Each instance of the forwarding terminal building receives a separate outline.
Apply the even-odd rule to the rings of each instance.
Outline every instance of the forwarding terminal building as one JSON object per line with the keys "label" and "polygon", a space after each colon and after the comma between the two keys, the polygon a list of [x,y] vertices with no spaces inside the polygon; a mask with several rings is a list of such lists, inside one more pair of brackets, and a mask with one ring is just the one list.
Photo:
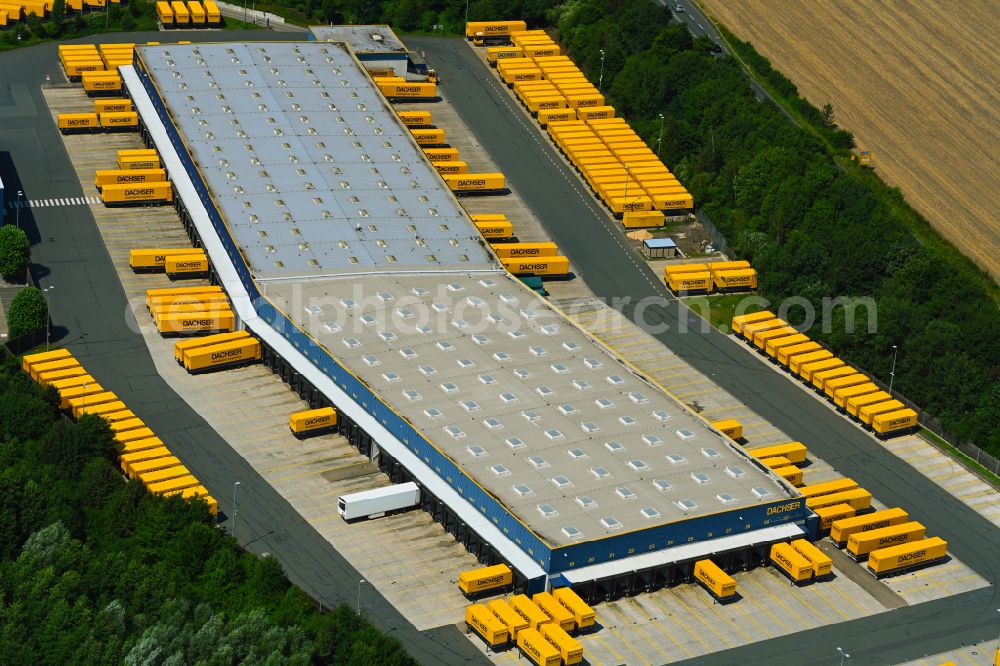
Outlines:
{"label": "forwarding terminal building", "polygon": [[767,558],[768,544],[801,534],[807,511],[799,493],[503,270],[498,260],[345,42],[312,41],[138,46],[133,66],[121,68],[123,79],[139,113],[144,140],[158,150],[176,191],[175,204],[192,238],[209,252],[214,280],[226,288],[244,327],[262,341],[265,362],[313,406],[334,405],[339,413],[339,429],[396,482],[414,480],[421,487],[421,505],[484,563],[506,562],[515,570],[518,587],[532,593],[550,584],[571,585],[587,598],[598,599],[688,579],[694,560],[711,555],[724,567],[752,566]]}

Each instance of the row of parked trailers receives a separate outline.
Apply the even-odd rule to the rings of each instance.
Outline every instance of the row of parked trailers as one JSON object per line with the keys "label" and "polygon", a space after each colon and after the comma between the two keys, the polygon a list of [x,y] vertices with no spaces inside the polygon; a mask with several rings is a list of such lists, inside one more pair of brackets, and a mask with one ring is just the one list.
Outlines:
{"label": "row of parked trailers", "polygon": [[189,0],[185,2],[181,0],[175,0],[171,1],[159,0],[156,4],[157,19],[164,28],[179,28],[183,29],[209,27],[220,27],[222,23],[222,17],[218,5],[212,0]]}
{"label": "row of parked trailers", "polygon": [[666,266],[664,270],[664,282],[673,293],[680,295],[705,294],[716,292],[729,292],[755,290],[757,286],[757,274],[748,261],[739,260],[702,263],[689,263]]}
{"label": "row of parked trailers", "polygon": [[201,248],[164,248],[160,249],[134,249],[130,251],[129,264],[133,271],[139,273],[164,273],[171,279],[178,279],[207,277],[209,270],[209,262],[206,251]]}
{"label": "row of parked trailers", "polygon": [[[693,208],[693,198],[622,118],[609,119],[571,120],[548,123],[547,129],[550,139],[582,175],[596,195],[629,228],[660,226],[664,223],[660,217],[650,214],[655,211],[677,214]],[[645,215],[625,215],[645,212]]]}
{"label": "row of parked trailers", "polygon": [[[505,599],[495,599],[486,603],[473,603],[466,608],[466,624],[492,648],[500,650],[513,642],[532,662],[543,666],[571,665],[581,663],[584,657],[583,645],[573,636],[596,628],[596,612],[570,588],[563,587],[537,593],[530,598],[524,594],[513,595]],[[501,564],[465,573],[460,576],[460,587],[469,597],[475,594],[467,592],[469,580],[505,581],[509,587],[512,571],[505,565]],[[496,585],[490,581],[488,589],[495,593]]]}
{"label": "row of parked trailers", "polygon": [[124,149],[118,151],[118,169],[99,170],[95,172],[95,185],[100,192],[102,202],[107,206],[139,205],[146,206],[164,205],[173,202],[173,185],[169,182],[166,171],[162,168],[156,149]]}
{"label": "row of parked trailers", "polygon": [[111,391],[105,390],[65,348],[23,356],[22,369],[35,381],[43,386],[52,386],[59,394],[60,408],[76,419],[86,415],[95,415],[107,421],[121,450],[119,462],[123,472],[130,478],[140,480],[150,492],[169,496],[178,495],[186,499],[198,498],[206,502],[210,511],[215,514],[218,508],[216,501],[199,481],[146,425]]}
{"label": "row of parked trailers", "polygon": [[[198,286],[196,287],[176,287],[149,289],[146,293],[146,305],[159,332],[164,336],[187,336],[234,332],[236,327],[235,314],[222,288],[218,286]],[[260,359],[258,347],[256,359]]]}
{"label": "row of parked trailers", "polygon": [[[749,454],[797,487],[807,506],[819,518],[818,535],[829,534],[831,541],[859,563],[867,560],[868,572],[878,577],[896,574],[916,567],[942,561],[947,556],[947,542],[937,537],[927,538],[923,524],[910,520],[908,512],[898,507],[872,511],[872,496],[852,479],[845,478],[809,485],[801,485],[802,475],[796,464],[805,462],[808,450],[799,441],[747,450]],[[806,560],[815,564],[818,556],[813,552],[815,547],[793,542],[789,545],[799,554],[790,553],[784,546],[772,549],[771,560],[795,582],[802,583],[822,576],[816,568],[809,574]],[[730,431],[742,433],[742,427],[736,421],[724,424]]]}
{"label": "row of parked trailers", "polygon": [[549,133],[554,142],[586,179],[597,196],[629,228],[663,226],[665,217],[657,212],[679,213],[693,208],[693,198],[645,143],[623,119],[616,117],[615,109],[607,104],[604,97],[543,30],[517,30],[518,22],[497,21],[467,25],[467,36],[481,34],[490,36],[483,43],[510,44],[487,49],[487,59],[525,107]]}
{"label": "row of parked trailers", "polygon": [[882,438],[913,432],[918,426],[918,414],[881,389],[868,376],[849,365],[769,311],[733,317],[732,330],[756,349],[831,401],[838,410],[874,432],[877,437]]}
{"label": "row of parked trailers", "polygon": [[[406,111],[396,110],[400,120],[409,130],[427,158],[439,173],[451,191],[457,196],[473,194],[499,194],[507,192],[504,174],[494,173],[469,174],[467,163],[459,159],[458,150],[447,145],[445,131],[434,126],[431,111]],[[473,222],[487,241],[493,244],[493,248],[505,269],[517,276],[530,276],[550,278],[565,278],[570,276],[569,261],[567,257],[558,254],[558,247],[553,243],[495,243],[514,240],[512,226],[504,214],[470,215]]]}
{"label": "row of parked trailers", "polygon": [[[0,28],[6,27],[33,15],[42,18],[50,15],[54,4],[54,0],[8,0],[0,3]],[[69,12],[82,12],[86,10],[104,8],[106,7],[105,0],[65,0],[64,11]],[[110,0],[113,4],[118,4],[121,0]]]}

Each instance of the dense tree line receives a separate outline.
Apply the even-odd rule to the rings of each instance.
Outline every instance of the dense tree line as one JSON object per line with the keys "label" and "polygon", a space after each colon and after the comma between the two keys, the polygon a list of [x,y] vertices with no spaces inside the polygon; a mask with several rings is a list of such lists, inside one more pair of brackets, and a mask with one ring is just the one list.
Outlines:
{"label": "dense tree line", "polygon": [[109,3],[105,10],[83,12],[71,10],[64,0],[54,0],[49,15],[43,18],[33,14],[20,21],[10,23],[10,27],[0,34],[0,49],[25,46],[52,39],[69,39],[103,32],[145,30],[155,30],[157,26],[154,4],[143,0],[122,0],[118,3]]}
{"label": "dense tree line", "polygon": [[760,292],[774,303],[790,297],[805,297],[819,313],[824,297],[872,298],[877,306],[877,332],[867,333],[867,310],[861,309],[855,332],[845,331],[842,308],[835,311],[833,330],[824,331],[819,321],[808,333],[827,343],[841,356],[888,382],[894,345],[900,346],[894,387],[936,416],[955,436],[1000,452],[1000,347],[993,336],[1000,323],[995,286],[970,262],[935,235],[894,189],[858,168],[837,169],[832,152],[850,143],[850,135],[832,126],[830,115],[807,105],[792,84],[746,44],[739,44],[740,53],[815,127],[800,130],[771,105],[757,102],[736,61],[712,56],[708,40],[693,40],[686,28],[671,22],[669,11],[648,0],[632,0],[613,5],[596,0],[568,3],[556,26],[571,56],[596,79],[600,64],[600,48],[605,50],[604,85],[612,101],[652,146],[659,132],[659,112],[664,114],[663,156],[669,168],[684,182],[739,255],[751,260],[761,274]]}
{"label": "dense tree line", "polygon": [[14,358],[0,363],[0,663],[7,664],[332,664],[415,664],[396,640],[383,635],[346,605],[321,615],[302,591],[290,584],[276,559],[243,552],[217,529],[205,503],[150,495],[138,481],[125,482],[114,461],[116,450],[107,423],[96,417],[83,417],[77,424],[60,420],[55,391],[43,392],[21,372]]}
{"label": "dense tree line", "polygon": [[[799,129],[770,104],[759,103],[735,60],[713,56],[709,40],[695,40],[684,26],[672,21],[669,11],[651,0],[576,0],[567,3],[536,0],[477,0],[469,3],[469,19],[525,18],[532,28],[547,27],[596,84],[603,68],[603,89],[610,101],[652,146],[660,133],[659,113],[664,113],[662,157],[741,257],[751,259],[761,274],[760,293],[775,303],[792,296],[808,299],[819,312],[824,297],[873,298],[877,306],[877,332],[869,335],[863,308],[856,332],[844,332],[842,308],[837,310],[834,329],[826,331],[818,324],[808,331],[846,359],[888,382],[894,345],[900,346],[894,387],[934,415],[955,436],[1000,454],[1000,347],[993,338],[1000,325],[996,284],[939,237],[903,200],[900,192],[859,168],[838,169],[833,158],[851,145],[851,133],[834,126],[831,108],[817,109],[799,96],[796,87],[748,44],[732,40],[740,55],[808,125]],[[385,21],[402,30],[461,32],[465,14],[465,0],[310,0],[304,3],[282,0],[322,19],[359,23]]]}

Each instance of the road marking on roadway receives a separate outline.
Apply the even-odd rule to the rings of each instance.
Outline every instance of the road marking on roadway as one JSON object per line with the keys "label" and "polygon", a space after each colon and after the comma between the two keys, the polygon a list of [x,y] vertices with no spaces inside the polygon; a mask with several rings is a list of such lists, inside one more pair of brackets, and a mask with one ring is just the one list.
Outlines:
{"label": "road marking on roadway", "polygon": [[94,196],[88,196],[86,197],[71,197],[39,199],[27,199],[15,200],[8,203],[8,208],[12,209],[23,208],[57,207],[64,206],[93,205],[101,203],[100,197]]}
{"label": "road marking on roadway", "polygon": [[[673,625],[685,634],[690,634],[699,639],[697,632],[693,632],[670,607],[666,605],[667,600],[676,600],[678,593],[674,590],[667,590],[648,595],[643,601],[651,602],[661,610],[661,616],[652,623],[680,649],[690,657],[695,655],[669,631],[666,624],[668,618],[672,618]],[[710,648],[702,640],[702,645],[711,653]]]}
{"label": "road marking on roadway", "polygon": [[[606,625],[607,629],[618,638],[619,641],[634,653],[641,663],[645,663],[648,666],[652,663],[646,659],[632,645],[633,641],[626,640],[612,625]],[[607,604],[607,610],[617,615],[619,619],[620,625],[624,630],[628,622],[627,618],[617,606],[616,604]],[[658,646],[639,628],[637,624],[632,624],[631,630],[643,637],[651,646],[669,660],[669,656],[662,652]]]}

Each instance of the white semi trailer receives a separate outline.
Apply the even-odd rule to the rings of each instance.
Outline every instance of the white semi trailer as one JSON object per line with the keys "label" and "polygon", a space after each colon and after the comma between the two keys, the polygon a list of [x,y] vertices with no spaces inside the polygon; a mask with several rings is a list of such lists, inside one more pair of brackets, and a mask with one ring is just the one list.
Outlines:
{"label": "white semi trailer", "polygon": [[350,494],[341,496],[338,501],[338,510],[343,519],[347,521],[362,518],[373,518],[380,517],[389,512],[412,507],[419,504],[420,494],[418,486],[414,482],[409,482]]}

